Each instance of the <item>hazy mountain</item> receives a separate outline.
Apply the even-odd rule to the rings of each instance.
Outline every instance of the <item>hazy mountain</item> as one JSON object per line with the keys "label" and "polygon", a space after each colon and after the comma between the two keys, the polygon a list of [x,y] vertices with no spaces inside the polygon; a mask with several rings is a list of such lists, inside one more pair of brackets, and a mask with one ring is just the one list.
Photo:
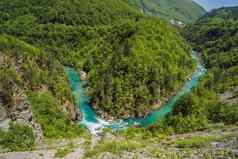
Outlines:
{"label": "hazy mountain", "polygon": [[238,0],[193,0],[202,6],[207,10],[209,10],[222,7],[229,6],[234,6],[238,5]]}

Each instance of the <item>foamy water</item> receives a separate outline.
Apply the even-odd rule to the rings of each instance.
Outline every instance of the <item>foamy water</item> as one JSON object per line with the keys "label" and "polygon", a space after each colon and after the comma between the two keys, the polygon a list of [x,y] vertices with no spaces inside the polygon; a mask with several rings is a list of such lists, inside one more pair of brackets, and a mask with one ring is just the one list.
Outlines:
{"label": "foamy water", "polygon": [[184,86],[180,91],[178,91],[176,95],[170,98],[168,102],[162,105],[159,109],[152,112],[146,117],[144,118],[131,118],[123,120],[109,121],[104,120],[97,117],[95,112],[90,104],[89,104],[87,96],[85,94],[84,89],[82,85],[83,81],[80,80],[80,76],[79,75],[74,69],[67,67],[65,69],[66,73],[67,73],[73,94],[75,99],[75,103],[76,105],[80,110],[82,114],[83,118],[81,122],[80,123],[84,125],[91,133],[92,134],[97,136],[101,134],[104,128],[110,128],[114,130],[119,130],[127,128],[131,126],[136,126],[134,125],[145,127],[147,127],[156,123],[159,119],[163,119],[167,114],[171,112],[179,99],[187,93],[189,93],[198,83],[201,77],[205,74],[206,70],[201,64],[198,59],[196,52],[192,52],[192,58],[197,61],[197,68],[194,74],[192,75],[191,80],[187,81]]}

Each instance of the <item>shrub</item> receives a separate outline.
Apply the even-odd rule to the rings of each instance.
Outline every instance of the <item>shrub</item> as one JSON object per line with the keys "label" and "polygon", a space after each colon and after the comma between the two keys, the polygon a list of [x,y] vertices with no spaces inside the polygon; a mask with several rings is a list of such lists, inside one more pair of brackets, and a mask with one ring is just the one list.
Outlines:
{"label": "shrub", "polygon": [[234,105],[233,106],[224,104],[218,104],[216,105],[215,105],[211,107],[210,106],[209,113],[209,119],[215,122],[224,122],[226,124],[234,124],[238,122],[238,106]]}
{"label": "shrub", "polygon": [[32,93],[28,93],[28,97],[31,103],[34,117],[37,122],[41,124],[43,131],[44,136],[47,138],[53,138],[70,137],[74,137],[78,135],[83,133],[83,128],[80,128],[80,126],[75,124],[72,124],[65,113],[61,111],[55,98],[48,92],[40,92],[34,93],[30,92]]}
{"label": "shrub", "polygon": [[214,141],[224,141],[225,139],[231,137],[229,136],[195,136],[185,139],[180,139],[176,141],[176,143],[177,147],[182,148],[189,148],[193,147],[198,148],[205,146],[211,142]]}
{"label": "shrub", "polygon": [[9,130],[6,132],[4,131],[0,132],[2,134],[0,137],[0,145],[3,145],[3,147],[8,149],[10,151],[21,151],[32,150],[34,146],[35,142],[35,137],[32,128],[24,124],[16,123],[11,123],[10,126]]}
{"label": "shrub", "polygon": [[119,154],[124,151],[132,151],[138,148],[143,147],[143,144],[137,142],[121,141],[114,141],[110,142],[102,142],[97,145],[96,146],[93,150],[86,151],[84,156],[89,158],[91,157],[99,154],[105,152],[109,152],[113,154]]}

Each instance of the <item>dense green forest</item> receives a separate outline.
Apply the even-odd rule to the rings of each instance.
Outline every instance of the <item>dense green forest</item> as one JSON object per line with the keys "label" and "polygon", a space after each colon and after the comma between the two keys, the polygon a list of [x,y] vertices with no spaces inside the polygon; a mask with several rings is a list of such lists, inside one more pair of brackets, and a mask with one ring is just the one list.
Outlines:
{"label": "dense green forest", "polygon": [[[87,73],[86,81],[82,82],[91,104],[99,115],[103,115],[107,118],[122,119],[130,117],[144,117],[153,110],[157,109],[179,90],[195,71],[196,63],[191,56],[192,48],[198,52],[201,61],[207,69],[207,74],[199,81],[199,85],[178,101],[174,109],[166,118],[147,128],[131,128],[118,132],[103,131],[112,133],[117,133],[121,136],[115,139],[121,141],[112,142],[110,134],[104,136],[109,144],[101,142],[101,149],[116,152],[120,150],[127,150],[151,143],[157,150],[159,141],[167,135],[213,129],[217,125],[213,123],[221,123],[218,127],[225,127],[224,125],[235,125],[238,121],[238,33],[238,7],[218,9],[206,14],[195,23],[188,26],[183,30],[170,25],[167,20],[173,18],[187,22],[192,22],[201,15],[204,14],[204,10],[189,0],[179,1],[139,0],[111,0],[0,0],[0,124],[0,154],[3,147],[8,151],[26,151],[33,150],[39,141],[36,130],[40,127],[47,142],[53,139],[64,139],[81,136],[85,142],[79,142],[85,151],[85,155],[92,156],[101,151],[100,148],[89,148],[90,142],[84,128],[79,125],[80,115],[74,104],[74,98],[65,71],[65,66],[72,67],[79,73],[83,71]],[[2,116],[11,120],[6,130],[2,121]],[[60,155],[74,148],[57,150]],[[130,143],[126,139],[134,139],[137,141]],[[138,7],[143,9],[146,14],[142,14]],[[38,128],[33,123],[40,124]],[[200,146],[209,143],[205,141]],[[162,145],[166,144],[162,141]]]}
{"label": "dense green forest", "polygon": [[172,19],[181,21],[184,23],[189,23],[193,22],[206,13],[206,11],[200,6],[196,3],[191,0],[178,0],[180,1],[174,0],[128,0],[130,5],[134,6],[141,9],[145,14],[150,15],[157,16],[170,20]]}
{"label": "dense green forest", "polygon": [[186,96],[180,100],[174,110],[164,122],[152,127],[152,131],[160,131],[166,133],[177,133],[192,132],[196,130],[200,130],[207,129],[211,123],[215,123],[236,124],[238,121],[238,101],[237,97],[238,93],[237,89],[238,87],[238,64],[238,48],[237,44],[238,40],[238,18],[237,20],[238,7],[233,7],[231,8],[224,8],[212,11],[201,18],[194,24],[186,27],[185,35],[195,50],[199,52],[202,61],[207,69],[207,73],[200,82],[199,86]]}
{"label": "dense green forest", "polygon": [[[1,11],[0,12],[1,18],[0,33],[10,35],[18,38],[46,52],[49,59],[57,59],[60,63],[59,71],[63,72],[62,65],[68,65],[88,73],[88,93],[91,102],[95,105],[97,110],[102,110],[111,116],[120,117],[139,116],[143,116],[149,113],[153,107],[153,102],[158,99],[163,102],[181,87],[188,75],[190,75],[194,69],[195,64],[191,59],[191,49],[186,43],[175,28],[171,27],[165,22],[157,18],[144,17],[140,12],[133,8],[123,1],[113,1],[107,0],[99,1],[93,0],[87,1],[83,0],[59,1],[54,0],[46,1],[39,1],[28,0],[23,2],[19,0],[12,1],[4,0],[0,2]],[[49,88],[53,88],[50,84]]]}
{"label": "dense green forest", "polygon": [[189,40],[198,51],[202,53],[202,58],[207,68],[211,70],[213,78],[211,85],[217,92],[222,93],[228,90],[234,89],[238,84],[237,76],[238,72],[237,73],[238,66],[237,68],[238,58],[238,49],[237,45],[238,41],[238,21],[237,17],[238,13],[238,7],[233,7],[231,8],[227,8],[215,10],[205,16],[195,23],[192,27],[187,30],[188,34],[187,36]]}
{"label": "dense green forest", "polygon": [[195,49],[201,52],[201,57],[203,60],[205,65],[208,69],[209,73],[206,78],[206,82],[204,84],[204,88],[214,94],[217,94],[218,98],[215,103],[211,105],[209,109],[211,113],[210,114],[209,118],[213,121],[217,122],[222,121],[230,124],[238,122],[238,98],[237,100],[238,92],[237,90],[238,86],[238,64],[238,45],[237,47],[238,39],[238,21],[237,17],[238,13],[238,7],[231,7],[229,8],[223,8],[214,10],[203,17],[194,24],[194,25],[187,29],[187,37]]}

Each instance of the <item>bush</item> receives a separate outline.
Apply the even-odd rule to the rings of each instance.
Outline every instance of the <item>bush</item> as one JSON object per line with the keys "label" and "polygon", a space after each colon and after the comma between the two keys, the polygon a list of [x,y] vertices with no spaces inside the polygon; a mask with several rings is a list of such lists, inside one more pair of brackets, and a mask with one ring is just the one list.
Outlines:
{"label": "bush", "polygon": [[143,147],[143,144],[137,142],[125,141],[114,141],[110,142],[102,142],[97,145],[96,146],[93,150],[89,150],[85,152],[85,157],[92,158],[90,157],[95,156],[100,154],[104,152],[109,152],[116,155],[122,153],[124,151],[128,151],[130,152],[136,149]]}
{"label": "bush", "polygon": [[72,124],[65,113],[61,111],[56,100],[55,99],[49,92],[42,92],[34,93],[30,92],[28,97],[31,103],[32,107],[33,114],[36,121],[41,124],[43,131],[44,136],[47,138],[53,138],[70,137],[74,137],[83,133],[83,128],[80,128],[80,126],[75,124]]}
{"label": "bush", "polygon": [[185,139],[180,139],[176,141],[176,143],[177,147],[182,148],[193,148],[191,147],[198,148],[203,147],[209,144],[210,142],[215,141],[220,142],[226,140],[224,139],[231,137],[229,136],[195,136]]}
{"label": "bush", "polygon": [[218,105],[213,105],[215,106],[210,107],[209,112],[209,119],[213,121],[214,122],[224,122],[226,124],[234,124],[238,122],[238,106],[236,105],[230,106],[232,105],[220,104],[216,104]]}
{"label": "bush", "polygon": [[32,150],[34,146],[35,142],[35,137],[32,128],[26,125],[18,123],[12,123],[10,126],[9,130],[6,132],[4,131],[0,132],[1,136],[0,137],[0,145],[1,145],[5,148],[6,148],[10,151],[21,151]]}
{"label": "bush", "polygon": [[68,154],[74,151],[75,146],[71,143],[70,144],[62,148],[58,149],[55,155],[55,157],[63,158],[64,157]]}

